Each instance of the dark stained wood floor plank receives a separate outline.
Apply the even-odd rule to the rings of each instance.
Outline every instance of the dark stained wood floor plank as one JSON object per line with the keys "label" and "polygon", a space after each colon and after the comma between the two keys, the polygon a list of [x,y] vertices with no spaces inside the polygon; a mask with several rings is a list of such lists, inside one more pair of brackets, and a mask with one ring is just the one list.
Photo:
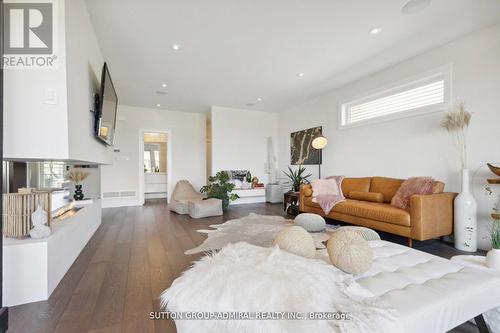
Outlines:
{"label": "dark stained wood floor plank", "polygon": [[[9,311],[10,327],[9,332],[30,333],[60,332],[99,333],[145,332],[175,333],[175,323],[167,320],[153,321],[149,320],[149,312],[160,311],[159,296],[174,280],[196,260],[203,254],[185,255],[185,251],[202,243],[207,235],[196,231],[228,220],[242,217],[251,213],[286,216],[280,204],[256,204],[231,206],[222,217],[196,219],[170,212],[165,203],[156,202],[140,207],[131,207],[104,209],[102,224],[71,267],[48,301],[34,303],[13,307]],[[448,244],[433,240],[426,242],[416,242],[415,247],[424,251],[447,257],[461,253]],[[382,238],[387,240],[405,244],[405,239],[382,233]],[[470,326],[463,325],[452,332],[472,332]]]}

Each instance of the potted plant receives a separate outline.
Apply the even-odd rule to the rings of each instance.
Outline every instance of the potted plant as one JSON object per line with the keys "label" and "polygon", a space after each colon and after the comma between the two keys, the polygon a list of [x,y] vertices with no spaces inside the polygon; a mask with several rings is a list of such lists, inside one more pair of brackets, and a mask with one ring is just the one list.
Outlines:
{"label": "potted plant", "polygon": [[90,174],[91,173],[87,172],[78,169],[74,169],[66,173],[65,178],[67,180],[68,180],[72,181],[75,185],[75,192],[74,196],[73,196],[76,201],[79,201],[84,199],[84,195],[82,189],[82,183]]}
{"label": "potted plant", "polygon": [[492,248],[487,254],[486,258],[486,262],[487,266],[491,268],[496,270],[500,270],[500,220],[494,220],[491,233],[491,240]]}
{"label": "potted plant", "polygon": [[233,201],[239,198],[238,194],[231,193],[236,185],[229,182],[229,174],[225,171],[220,171],[214,176],[209,177],[209,184],[202,187],[200,190],[201,193],[207,193],[207,198],[216,198],[222,200],[223,204],[223,209],[227,209],[230,201]]}
{"label": "potted plant", "polygon": [[301,191],[300,190],[300,185],[305,184],[309,183],[308,178],[311,177],[311,174],[304,175],[306,168],[302,166],[298,166],[300,167],[295,171],[289,166],[288,168],[288,172],[284,171],[283,172],[289,179],[285,184],[291,185],[292,187],[292,191],[297,192]]}

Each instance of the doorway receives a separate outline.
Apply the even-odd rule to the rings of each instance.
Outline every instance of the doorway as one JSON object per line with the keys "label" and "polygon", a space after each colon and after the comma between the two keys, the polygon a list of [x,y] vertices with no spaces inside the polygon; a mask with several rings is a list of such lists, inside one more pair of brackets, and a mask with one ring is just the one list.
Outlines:
{"label": "doorway", "polygon": [[170,174],[170,140],[168,131],[153,131],[143,130],[141,133],[141,152],[142,168],[141,172],[143,176],[141,180],[141,191],[143,202],[149,200],[163,200],[167,203]]}

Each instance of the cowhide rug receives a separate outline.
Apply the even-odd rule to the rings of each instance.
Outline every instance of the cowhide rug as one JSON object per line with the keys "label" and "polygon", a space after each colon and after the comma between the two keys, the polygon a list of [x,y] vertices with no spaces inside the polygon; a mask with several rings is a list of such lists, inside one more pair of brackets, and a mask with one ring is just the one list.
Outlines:
{"label": "cowhide rug", "polygon": [[[263,247],[268,247],[272,246],[273,241],[278,232],[285,228],[294,224],[293,221],[280,216],[267,216],[252,213],[245,217],[231,220],[221,224],[209,225],[216,230],[198,230],[198,232],[207,234],[208,238],[199,246],[184,252],[188,255],[203,252],[218,250],[230,243],[244,242]],[[321,242],[328,240],[331,233],[339,226],[328,226],[324,232],[316,233],[311,233],[315,242],[317,249],[324,249],[325,245]]]}

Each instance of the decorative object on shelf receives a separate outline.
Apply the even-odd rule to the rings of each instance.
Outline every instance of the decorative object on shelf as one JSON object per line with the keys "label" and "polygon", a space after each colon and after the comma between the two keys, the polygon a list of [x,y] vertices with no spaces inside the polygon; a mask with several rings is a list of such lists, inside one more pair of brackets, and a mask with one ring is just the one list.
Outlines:
{"label": "decorative object on shelf", "polygon": [[467,129],[470,123],[471,114],[465,110],[464,104],[456,104],[452,110],[446,113],[441,123],[441,127],[445,129],[451,134],[459,154],[460,165],[462,172],[462,191],[456,198],[454,204],[454,231],[455,247],[460,250],[470,252],[477,252],[477,204],[470,190],[469,170],[467,168]]}
{"label": "decorative object on shelf", "polygon": [[29,235],[33,226],[32,221],[32,214],[36,209],[39,206],[47,212],[47,224],[50,229],[51,221],[51,194],[48,192],[35,192],[28,194],[22,194],[16,193],[3,195],[3,234],[7,237],[20,239]]}
{"label": "decorative object on shelf", "polygon": [[347,273],[354,274],[361,274],[367,271],[371,268],[373,261],[373,252],[367,241],[362,238],[359,234],[353,231],[342,229],[333,233],[327,244],[327,250],[331,263],[336,267]]}
{"label": "decorative object on shelf", "polygon": [[229,182],[230,178],[228,172],[224,171],[220,171],[214,176],[209,177],[209,184],[203,186],[200,190],[201,193],[207,193],[207,198],[216,198],[222,200],[223,205],[223,209],[227,209],[231,200],[232,202],[240,197],[236,194],[231,192],[235,189],[235,184]]}
{"label": "decorative object on shelf", "polygon": [[304,175],[306,168],[302,166],[298,166],[300,167],[295,171],[289,166],[288,168],[288,172],[284,171],[282,172],[290,179],[284,184],[291,185],[293,193],[294,192],[299,192],[300,190],[300,185],[305,184],[309,183],[308,178],[311,177],[311,174]]}
{"label": "decorative object on shelf", "polygon": [[90,174],[91,173],[78,169],[75,168],[70,171],[67,172],[64,179],[72,181],[75,185],[75,192],[74,196],[73,196],[76,201],[83,200],[84,196],[82,188],[82,183]]}
{"label": "decorative object on shelf", "polygon": [[328,142],[328,141],[325,136],[319,135],[312,142],[312,146],[317,152],[319,156],[318,157],[318,163],[319,173],[318,178],[321,179],[321,174],[322,154],[322,150],[327,146]]}
{"label": "decorative object on shelf", "polygon": [[487,165],[491,172],[492,172],[496,175],[500,177],[500,167],[497,167],[491,164],[492,163],[487,163]]}
{"label": "decorative object on shelf", "polygon": [[250,171],[248,171],[245,177],[246,182],[248,183],[252,183],[252,176]]}
{"label": "decorative object on shelf", "polygon": [[257,187],[258,183],[259,185],[259,180],[258,178],[254,176],[254,178],[253,176],[251,180],[252,186],[253,188]]}
{"label": "decorative object on shelf", "polygon": [[48,214],[39,203],[36,211],[31,214],[31,216],[33,227],[29,233],[31,238],[38,239],[48,237],[51,233],[51,229],[47,226],[48,220]]}
{"label": "decorative object on shelf", "polygon": [[309,213],[302,213],[295,217],[294,222],[296,225],[301,227],[305,229],[306,231],[311,232],[320,232],[324,231],[326,227],[326,223],[324,218],[321,216],[317,214]]}
{"label": "decorative object on shelf", "polygon": [[292,165],[312,165],[319,164],[319,155],[312,147],[312,143],[315,138],[322,135],[322,127],[318,126],[313,128],[291,133],[290,143],[291,147],[291,156],[290,160]]}
{"label": "decorative object on shelf", "polygon": [[273,244],[277,246],[281,249],[294,254],[304,257],[309,258],[313,258],[316,253],[316,247],[314,241],[312,237],[306,230],[301,227],[297,226],[293,226],[286,228],[279,232],[273,242]]}
{"label": "decorative object on shelf", "polygon": [[492,229],[491,234],[491,242],[492,248],[487,254],[486,259],[486,263],[488,267],[500,271],[500,219],[493,221]]}

